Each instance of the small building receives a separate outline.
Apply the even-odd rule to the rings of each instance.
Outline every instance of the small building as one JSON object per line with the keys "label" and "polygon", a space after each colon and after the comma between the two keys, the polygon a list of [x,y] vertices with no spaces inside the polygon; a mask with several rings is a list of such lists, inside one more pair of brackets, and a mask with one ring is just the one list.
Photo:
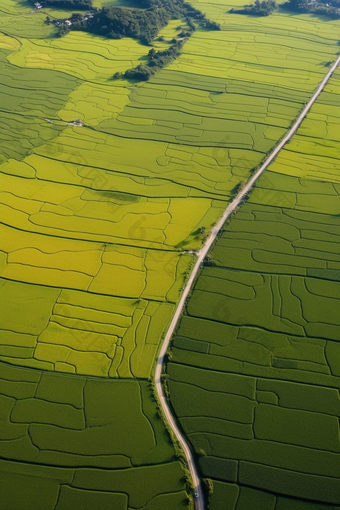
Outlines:
{"label": "small building", "polygon": [[67,21],[66,19],[64,23],[66,24],[64,25],[71,26],[72,24],[72,22],[71,21],[67,19]]}

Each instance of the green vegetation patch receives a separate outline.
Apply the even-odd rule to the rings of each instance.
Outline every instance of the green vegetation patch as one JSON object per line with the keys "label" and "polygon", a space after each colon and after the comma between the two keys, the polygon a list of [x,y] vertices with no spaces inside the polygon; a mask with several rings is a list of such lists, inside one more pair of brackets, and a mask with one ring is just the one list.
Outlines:
{"label": "green vegetation patch", "polygon": [[[38,69],[28,69],[16,67],[7,61],[6,56],[6,52],[0,52],[0,81],[2,88],[0,106],[1,110],[28,116],[53,118],[57,118],[57,113],[64,105],[68,99],[68,95],[80,84],[79,80],[71,76],[58,71]],[[46,124],[46,130],[52,126]]]}
{"label": "green vegetation patch", "polygon": [[283,493],[295,497],[314,500],[326,503],[336,504],[340,501],[338,497],[340,485],[339,478],[328,478],[317,476],[294,473],[280,469],[272,468],[268,466],[244,462],[240,462],[240,469],[239,480],[243,484],[259,486],[264,489],[277,493]]}
{"label": "green vegetation patch", "polygon": [[55,374],[39,373],[32,379],[36,373],[26,369],[3,366],[2,377],[0,383],[3,415],[2,420],[5,425],[3,440],[0,447],[3,456],[15,459],[52,465],[73,466],[91,465],[106,468],[117,468],[171,461],[173,454],[171,443],[158,416],[148,383],[133,381],[113,382],[60,375],[56,378]]}
{"label": "green vegetation patch", "polygon": [[9,159],[14,159],[19,161],[23,160],[26,156],[33,153],[36,148],[44,144],[48,141],[56,137],[64,128],[64,126],[47,124],[45,120],[27,118],[19,115],[3,112],[2,115],[1,129],[0,127],[2,141],[0,155],[0,164]]}
{"label": "green vegetation patch", "polygon": [[213,485],[213,492],[210,496],[209,501],[211,507],[217,510],[235,510],[239,494],[239,488],[237,484],[224,483],[220,481],[214,480]]}
{"label": "green vegetation patch", "polygon": [[[28,509],[45,510],[54,510],[57,503],[60,485],[61,481],[57,477],[53,480],[53,476],[37,476],[31,468],[30,474],[26,473],[21,473],[19,467],[8,462],[1,461],[0,473],[1,481],[1,496],[2,504],[5,504],[8,510],[14,510],[25,507]],[[69,478],[68,482],[71,482],[72,473],[67,477],[64,478]],[[17,489],[20,484],[20,490]]]}
{"label": "green vegetation patch", "polygon": [[[339,281],[340,257],[337,240],[339,236],[339,188],[336,156],[339,144],[337,130],[339,112],[329,92],[324,104],[322,95],[298,133],[259,180],[249,199],[223,228],[198,277],[173,341],[165,378],[171,401],[182,427],[196,452],[202,475],[208,478],[209,507],[214,510],[225,509],[224,498],[228,498],[228,507],[238,510],[262,508],[267,510],[333,508],[339,505],[338,472],[340,468],[339,418],[340,414],[340,367],[339,363],[340,343],[338,316],[340,293]],[[254,393],[243,393],[246,404],[232,405],[229,399],[234,396],[235,387],[252,389]],[[250,421],[235,413],[235,408],[245,410],[251,407]],[[244,383],[234,387],[238,377]],[[210,407],[211,400],[215,402],[213,413]]]}
{"label": "green vegetation patch", "polygon": [[114,508],[118,510],[124,510],[127,508],[128,500],[128,494],[123,494],[106,492],[83,490],[67,486],[62,486],[56,510],[68,510],[73,507],[77,508],[77,506],[85,510],[92,510],[94,507],[100,505],[101,510],[110,510]]}
{"label": "green vegetation patch", "polygon": [[234,460],[224,459],[207,456],[202,456],[200,459],[199,464],[204,476],[231,482],[237,482],[237,477],[238,463]]}
{"label": "green vegetation patch", "polygon": [[[83,15],[48,9],[34,9],[26,2],[3,1],[0,44],[7,57],[3,59],[4,163],[1,167],[1,228],[2,322],[0,395],[1,403],[1,464],[6,510],[31,510],[102,509],[177,510],[188,508],[185,472],[157,410],[148,378],[164,331],[170,319],[192,262],[192,250],[199,250],[206,235],[239,185],[285,132],[324,75],[337,50],[338,29],[335,23],[279,14],[269,20],[230,16],[222,3],[201,5],[207,16],[181,1],[169,2],[140,2],[138,8],[109,7]],[[212,481],[211,508],[287,510],[289,498],[308,498],[305,480],[315,476],[312,498],[336,504],[334,496],[323,496],[338,490],[340,341],[338,336],[339,256],[337,245],[338,154],[337,85],[335,81],[299,133],[264,176],[249,202],[221,235],[195,286],[172,348],[165,382],[181,425],[199,456],[200,471]],[[147,63],[153,70],[170,65],[143,86],[134,86],[121,76],[127,69]],[[56,36],[56,17],[71,17],[74,31],[61,38]],[[175,17],[149,52],[138,40],[149,42],[170,19]],[[72,122],[68,127],[47,123],[45,118]],[[264,482],[257,474],[257,466],[267,469]],[[229,30],[211,31],[220,22]],[[203,27],[189,38],[195,24]]]}
{"label": "green vegetation patch", "polygon": [[[58,8],[67,8],[84,9],[88,9],[92,7],[92,1],[90,0],[41,0],[41,5],[44,7],[48,7],[52,6]],[[31,0],[33,5],[35,3]]]}
{"label": "green vegetation patch", "polygon": [[54,34],[55,29],[45,23],[46,14],[40,11],[35,12],[32,16],[31,11],[33,6],[28,2],[19,2],[15,0],[4,0],[1,5],[2,15],[0,21],[0,31],[10,36],[17,37],[39,39],[43,39],[49,37]]}
{"label": "green vegetation patch", "polygon": [[[279,206],[250,204],[245,204],[240,212],[226,228],[212,253],[215,261],[218,266],[280,274],[319,276],[326,279],[337,280],[336,262],[340,253],[336,240],[340,232],[340,225],[334,216],[313,212],[287,209],[280,206],[283,200]],[[319,184],[315,182],[315,186],[308,186],[305,193],[291,192],[299,195],[299,204],[304,200],[312,204]],[[331,201],[334,196],[334,189],[330,184],[324,183],[321,187],[319,197],[323,191],[325,200]],[[260,194],[260,190],[254,193],[254,202]]]}
{"label": "green vegetation patch", "polygon": [[[258,83],[254,83],[250,81],[233,79],[227,76],[220,77],[216,76],[208,76],[170,69],[165,69],[160,73],[153,77],[151,83],[170,86],[181,86],[191,89],[204,90],[212,95],[215,94],[215,101],[218,97],[222,93],[239,94],[246,96],[253,96],[277,99],[288,99],[293,100],[293,92],[286,88],[279,85],[274,85]],[[300,91],[294,91],[294,101],[301,104],[309,98],[308,93]]]}
{"label": "green vegetation patch", "polygon": [[[110,377],[149,377],[152,364],[157,351],[160,338],[173,310],[173,303],[107,296],[96,293],[88,293],[45,286],[32,285],[3,280],[0,292],[6,313],[2,314],[0,352],[1,359],[9,363],[56,371]],[[46,385],[41,388],[37,394],[38,398],[46,399],[46,394],[53,389],[49,385],[52,380],[46,379]],[[62,395],[69,393],[69,403],[79,407],[70,390],[64,391],[61,386],[58,391]],[[20,326],[16,320],[17,309],[26,310],[26,316],[22,311]],[[73,383],[75,390],[79,387],[76,379]],[[31,322],[32,315],[36,316],[35,323]],[[58,378],[52,381],[59,387]],[[178,285],[173,291],[178,293]]]}
{"label": "green vegetation patch", "polygon": [[[8,510],[15,510],[24,506],[29,510],[47,510],[76,508],[93,509],[94,504],[105,510],[113,507],[122,510],[126,510],[130,508],[155,510],[154,502],[165,501],[165,509],[183,510],[187,503],[187,496],[183,488],[183,471],[179,462],[165,463],[158,466],[150,466],[121,470],[102,470],[92,469],[88,467],[83,469],[71,468],[58,468],[35,464],[6,461],[0,461],[1,493],[2,499]],[[20,491],[15,490],[20,483]]]}
{"label": "green vegetation patch", "polygon": [[129,504],[133,508],[143,508],[155,495],[169,492],[173,492],[178,505],[177,492],[181,491],[183,484],[182,480],[183,472],[180,462],[173,462],[171,463],[165,463],[159,466],[154,466],[139,468],[128,470],[119,470],[112,472],[85,468],[77,471],[74,479],[72,483],[73,487],[95,490],[118,492],[129,492]]}

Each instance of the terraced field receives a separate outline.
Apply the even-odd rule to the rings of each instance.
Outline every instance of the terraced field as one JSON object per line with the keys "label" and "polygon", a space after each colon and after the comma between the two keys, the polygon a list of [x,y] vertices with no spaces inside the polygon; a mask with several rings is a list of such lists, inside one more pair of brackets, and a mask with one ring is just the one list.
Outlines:
{"label": "terraced field", "polygon": [[211,260],[198,279],[172,346],[171,360],[167,366],[171,402],[183,428],[196,451],[203,476],[214,480],[209,509],[293,509],[340,508],[339,462],[340,368],[340,255],[338,239],[340,234],[340,191],[338,170],[339,136],[336,126],[340,120],[340,74],[338,70],[297,133],[260,179],[249,199],[226,226],[211,254]]}
{"label": "terraced field", "polygon": [[[326,72],[326,65],[338,52],[338,22],[323,22],[312,17],[281,15],[262,20],[225,14],[231,6],[221,3],[195,5],[223,26],[220,32],[197,30],[185,44],[181,57],[145,84],[112,79],[113,75],[145,62],[150,48],[128,38],[113,40],[76,31],[58,39],[54,26],[44,23],[47,14],[53,18],[70,14],[48,8],[33,13],[29,1],[2,0],[0,8],[1,153],[0,166],[1,249],[0,253],[1,335],[0,345],[2,417],[3,426],[0,451],[3,478],[0,510],[94,509],[150,510],[190,508],[185,469],[158,414],[150,382],[155,357],[193,263],[194,255],[238,188],[287,129]],[[291,303],[317,291],[329,303],[329,287],[315,287],[316,277],[303,268],[304,253],[294,273],[273,273],[267,249],[260,269],[232,267],[217,246],[213,255],[230,281],[242,270],[245,274],[231,284],[242,300],[249,300],[257,290],[270,306],[272,293],[286,292],[288,301],[284,332],[279,318],[273,318],[267,334],[292,335],[301,343],[301,360],[311,344],[300,342],[302,335],[319,336],[312,309],[292,321],[289,317]],[[335,92],[330,87],[325,100],[301,131],[308,157],[316,162],[318,143],[308,137],[326,123],[323,116],[328,115],[328,133],[336,133]],[[281,179],[276,187],[264,178],[248,207],[271,210],[260,196],[276,201],[275,188],[284,201],[282,207],[309,214],[309,196],[299,193],[301,208],[287,206],[298,191],[282,192]],[[196,302],[197,314],[210,312],[207,297],[209,285],[221,284],[209,267]],[[186,23],[174,19],[159,33],[165,40],[155,41],[155,49],[166,49]],[[277,170],[287,164],[279,158],[272,174],[307,191],[306,176],[293,177]],[[324,186],[329,216],[335,214],[337,190],[330,176]],[[327,267],[319,256],[307,270],[338,270],[331,244]],[[336,175],[335,147],[330,139],[327,143],[327,176]],[[281,156],[306,163],[306,156],[299,157],[301,142]],[[261,329],[266,317],[258,298],[252,312]],[[214,493],[215,500],[236,488],[218,481]],[[332,375],[312,369],[318,385],[334,379]],[[313,281],[306,289],[299,281],[290,284],[292,276],[308,276]],[[335,339],[336,318],[330,320],[327,339]],[[299,231],[302,220],[291,215],[291,230]],[[235,255],[240,264],[253,248],[246,247],[243,256]],[[255,212],[239,213],[238,218],[255,218]],[[224,363],[227,356],[220,351],[214,357]],[[321,365],[312,358],[307,367]],[[179,370],[180,363],[169,366],[169,370]],[[336,355],[327,354],[327,360],[336,360]],[[320,236],[326,235],[320,221]],[[95,0],[98,7],[108,3]],[[252,271],[250,283],[245,277]],[[250,416],[250,408],[241,412]]]}

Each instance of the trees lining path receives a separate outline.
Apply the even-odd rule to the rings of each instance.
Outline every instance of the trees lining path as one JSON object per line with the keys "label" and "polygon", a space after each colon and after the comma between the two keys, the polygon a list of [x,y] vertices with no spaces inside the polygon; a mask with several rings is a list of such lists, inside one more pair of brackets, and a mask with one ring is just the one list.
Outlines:
{"label": "trees lining path", "polygon": [[196,253],[197,259],[193,269],[184,289],[180,300],[165,337],[158,357],[154,376],[156,389],[161,406],[165,416],[171,428],[182,447],[186,457],[190,471],[196,496],[195,499],[195,510],[205,510],[205,505],[202,486],[195,463],[194,457],[188,445],[187,441],[178,427],[172,413],[164,393],[161,380],[162,368],[167,350],[172,336],[181,316],[187,298],[203,261],[213,244],[217,235],[223,226],[228,217],[232,214],[246,196],[256,181],[285,145],[292,137],[296,132],[305,117],[340,63],[340,56],[339,56],[326,75],[288,132],[273,150],[255,173],[249,180],[244,187],[227,207],[218,223],[212,229],[203,247]]}

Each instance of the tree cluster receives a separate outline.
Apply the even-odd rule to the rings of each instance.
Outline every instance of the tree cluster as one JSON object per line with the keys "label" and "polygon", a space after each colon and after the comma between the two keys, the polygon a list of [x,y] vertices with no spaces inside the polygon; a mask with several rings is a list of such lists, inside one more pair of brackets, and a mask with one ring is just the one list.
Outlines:
{"label": "tree cluster", "polygon": [[[92,8],[92,0],[39,0],[39,2],[42,6],[43,7],[54,7],[64,9],[64,8],[68,9],[72,9],[87,10]],[[31,0],[32,5],[33,4],[37,2],[37,0]]]}
{"label": "tree cluster", "polygon": [[[206,18],[205,15],[182,0],[138,0],[142,6],[151,6],[156,8],[160,5],[165,5],[173,19],[185,18],[188,28],[184,31],[180,32],[177,39],[175,38],[171,41],[172,45],[168,49],[161,51],[156,51],[153,47],[149,52],[149,62],[146,64],[140,64],[135,68],[127,70],[124,75],[125,78],[145,81],[152,77],[156,72],[173,62],[181,53],[181,49],[185,40],[191,36],[192,32],[196,30],[196,26],[193,19],[202,27],[213,30],[220,30],[220,25]],[[114,78],[121,78],[121,73],[115,73]],[[177,28],[181,31],[181,26]]]}
{"label": "tree cluster", "polygon": [[[146,81],[162,68],[169,64],[173,61],[180,55],[182,46],[184,41],[176,41],[166,50],[162,51],[156,51],[153,47],[149,52],[149,60],[148,64],[144,65],[140,65],[135,68],[127,70],[124,75],[125,78],[130,79],[136,79],[142,81]],[[119,78],[120,74],[115,73],[114,78]]]}
{"label": "tree cluster", "polygon": [[[195,30],[194,20],[203,27],[208,29],[219,30],[220,26],[215,22],[211,21],[200,11],[190,5],[183,0],[135,0],[136,7],[130,8],[119,6],[104,7],[93,12],[91,17],[86,18],[86,16],[76,19],[72,17],[72,29],[77,30],[81,30],[106,36],[110,38],[117,39],[124,37],[131,37],[137,39],[148,45],[156,36],[161,29],[167,25],[170,19],[177,19],[184,18],[186,20],[190,30]],[[69,0],[72,1],[88,1],[86,0]]]}
{"label": "tree cluster", "polygon": [[202,21],[206,19],[205,15],[200,11],[188,3],[183,0],[135,0],[136,5],[142,8],[147,9],[165,9],[172,19],[176,19],[185,18],[194,19],[198,21]]}
{"label": "tree cluster", "polygon": [[170,16],[165,9],[145,9],[129,8],[112,6],[110,7],[105,7],[96,11],[92,17],[79,19],[75,19],[71,16],[72,25],[72,29],[85,31],[105,36],[114,39],[119,39],[125,37],[131,37],[137,39],[146,44],[150,43],[161,29],[169,22]]}
{"label": "tree cluster", "polygon": [[325,15],[335,19],[340,19],[340,0],[289,0],[280,6],[284,9],[296,12],[307,13],[311,13],[321,15]]}
{"label": "tree cluster", "polygon": [[59,37],[63,37],[69,33],[70,31],[70,27],[64,24],[61,24],[58,28],[58,35]]}
{"label": "tree cluster", "polygon": [[[90,13],[83,15],[79,13],[73,13],[69,20],[70,24],[64,20],[54,20],[59,29],[59,36],[65,35],[71,30],[80,30],[105,36],[114,39],[129,37],[137,39],[146,44],[150,44],[155,38],[160,30],[167,25],[170,19],[185,19],[188,28],[171,41],[172,45],[166,50],[156,52],[153,48],[149,54],[149,60],[147,64],[141,64],[135,68],[127,71],[124,76],[130,79],[147,80],[156,72],[170,63],[178,57],[184,41],[196,28],[196,24],[211,30],[220,30],[220,25],[206,18],[205,14],[190,5],[183,0],[134,0],[136,7],[111,6],[100,9],[92,9]],[[44,0],[49,1],[92,1],[90,0]],[[114,78],[121,77],[120,73],[115,73]]]}
{"label": "tree cluster", "polygon": [[228,12],[240,14],[248,14],[258,16],[267,16],[278,9],[282,9],[302,13],[311,13],[321,15],[326,15],[333,18],[338,19],[340,18],[340,0],[289,0],[278,6],[275,0],[255,0],[254,4],[246,5],[241,9],[232,9]]}
{"label": "tree cluster", "polygon": [[258,16],[268,16],[279,8],[275,0],[256,0],[253,4],[246,5],[241,9],[232,9],[228,12],[242,14],[246,14]]}

